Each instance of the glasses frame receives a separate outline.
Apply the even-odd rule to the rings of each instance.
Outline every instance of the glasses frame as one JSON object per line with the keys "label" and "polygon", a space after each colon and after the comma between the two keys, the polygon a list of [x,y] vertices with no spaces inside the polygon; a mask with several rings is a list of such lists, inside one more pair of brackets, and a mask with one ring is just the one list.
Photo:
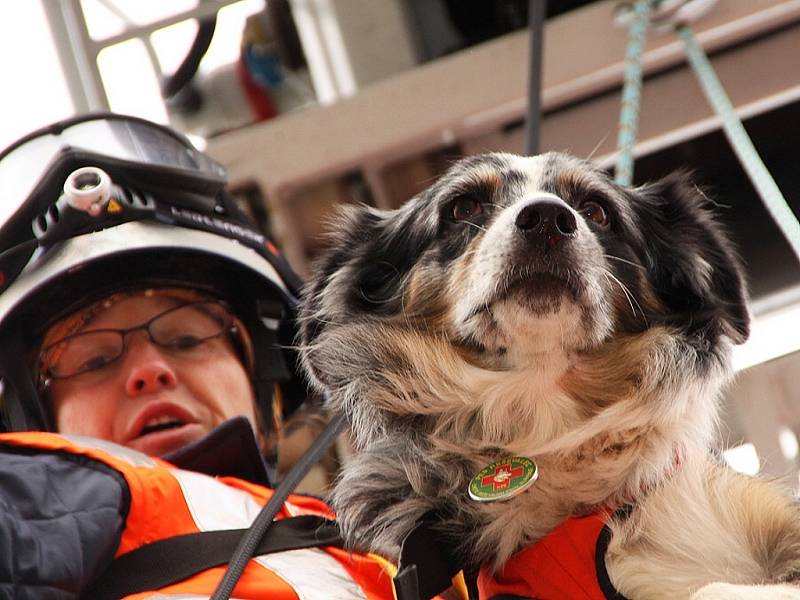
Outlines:
{"label": "glasses frame", "polygon": [[[211,340],[228,334],[235,343],[241,334],[238,327],[235,323],[235,317],[229,306],[221,301],[211,300],[180,304],[169,308],[153,316],[145,322],[129,328],[106,328],[75,332],[59,339],[49,344],[39,352],[38,362],[42,388],[48,388],[54,380],[61,380],[68,379],[109,366],[124,356],[128,348],[127,341],[129,334],[138,331],[144,331],[149,342],[160,348],[177,348],[177,344],[162,343],[156,340],[150,330],[152,323],[172,312],[189,307],[201,305],[215,305],[222,308],[227,321],[220,332],[200,339],[194,347],[199,346]],[[42,368],[45,364],[44,357],[54,347],[75,338],[97,333],[111,333],[118,334],[122,340],[121,350],[118,355],[101,366],[84,368],[68,375],[61,375],[53,373],[50,367]]]}

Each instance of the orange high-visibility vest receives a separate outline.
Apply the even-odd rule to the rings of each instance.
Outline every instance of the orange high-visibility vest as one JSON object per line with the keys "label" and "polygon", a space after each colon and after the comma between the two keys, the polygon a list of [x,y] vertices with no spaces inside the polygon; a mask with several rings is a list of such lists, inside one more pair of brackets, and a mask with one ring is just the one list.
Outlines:
{"label": "orange high-visibility vest", "polygon": [[611,536],[606,524],[609,514],[597,513],[583,517],[575,517],[568,519],[536,543],[514,555],[495,574],[487,567],[482,568],[478,578],[479,598],[489,600],[496,598],[532,598],[539,600],[626,600],[614,587],[607,574],[605,563],[605,553]]}
{"label": "orange high-visibility vest", "polygon": [[[66,452],[91,458],[109,466],[122,474],[130,490],[130,508],[115,558],[151,542],[181,534],[248,527],[272,494],[270,489],[232,477],[214,477],[178,469],[166,462],[109,442],[94,439],[38,432],[0,434],[0,444],[37,448],[47,452]],[[250,561],[232,594],[232,598],[283,600],[376,600],[393,598],[391,578],[385,567],[386,563],[376,557],[351,553],[337,548],[325,547],[278,552],[257,557]],[[156,590],[130,595],[127,600],[145,599],[158,592],[160,599],[174,595],[182,598],[211,596],[224,573],[225,566],[208,569],[175,584]],[[334,518],[330,509],[323,501],[293,494],[275,518],[304,515]]]}

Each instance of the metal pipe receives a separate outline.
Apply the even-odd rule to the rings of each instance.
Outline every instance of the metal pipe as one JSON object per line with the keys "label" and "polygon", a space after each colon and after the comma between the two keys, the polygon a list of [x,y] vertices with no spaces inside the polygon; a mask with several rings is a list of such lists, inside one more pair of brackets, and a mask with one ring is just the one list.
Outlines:
{"label": "metal pipe", "polygon": [[530,34],[528,111],[527,118],[526,154],[531,155],[538,154],[540,143],[541,105],[541,72],[544,25],[547,4],[546,0],[529,0],[529,30]]}

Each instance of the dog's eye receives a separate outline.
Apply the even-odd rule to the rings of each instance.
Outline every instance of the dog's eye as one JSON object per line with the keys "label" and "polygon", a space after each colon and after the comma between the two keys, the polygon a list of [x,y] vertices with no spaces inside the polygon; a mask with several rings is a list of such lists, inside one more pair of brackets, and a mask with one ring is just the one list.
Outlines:
{"label": "dog's eye", "polygon": [[609,219],[606,209],[599,203],[593,200],[589,200],[582,203],[578,211],[586,218],[596,223],[601,226],[607,226],[609,223]]}
{"label": "dog's eye", "polygon": [[463,221],[471,219],[483,213],[483,205],[476,198],[469,196],[461,196],[454,201],[451,208],[451,216],[454,221]]}

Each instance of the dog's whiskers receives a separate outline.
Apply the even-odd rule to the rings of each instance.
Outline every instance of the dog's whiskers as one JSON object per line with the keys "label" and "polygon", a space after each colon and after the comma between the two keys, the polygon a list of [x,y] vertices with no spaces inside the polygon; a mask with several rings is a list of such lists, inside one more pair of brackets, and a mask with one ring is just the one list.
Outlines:
{"label": "dog's whiskers", "polygon": [[602,270],[601,273],[608,281],[612,281],[618,284],[623,293],[626,298],[631,309],[632,313],[635,318],[636,312],[629,290],[627,290],[626,286],[619,281],[619,279],[614,276],[606,270]]}
{"label": "dog's whiskers", "polygon": [[587,161],[591,161],[594,156],[599,149],[602,145],[608,138],[610,134],[610,130],[602,137],[591,151],[586,158]]}
{"label": "dog's whiskers", "polygon": [[637,263],[628,260],[623,258],[608,254],[604,254],[604,257],[609,259],[616,260],[620,262],[624,263],[642,270],[646,270],[645,267]]}
{"label": "dog's whiskers", "polygon": [[403,299],[402,293],[398,293],[391,296],[386,297],[382,298],[373,298],[368,295],[363,289],[364,288],[359,288],[359,292],[362,298],[368,302],[374,304],[381,304],[399,298]]}
{"label": "dog's whiskers", "polygon": [[485,228],[474,223],[468,222],[470,221],[465,221],[465,223],[471,226],[476,228],[481,231],[485,232],[487,231],[486,228]]}
{"label": "dog's whiskers", "polygon": [[601,272],[606,278],[611,280],[619,286],[626,298],[631,308],[633,316],[636,317],[636,310],[633,303],[637,306],[646,325],[648,325],[647,317],[640,303],[626,285],[615,276],[604,268]]}
{"label": "dog's whiskers", "polygon": [[331,325],[336,326],[340,324],[336,321],[330,319],[314,318],[313,319],[313,320],[322,324],[327,325]]}
{"label": "dog's whiskers", "polygon": [[693,185],[694,190],[701,196],[702,196],[704,200],[708,202],[716,208],[731,209],[732,207],[731,205],[722,203],[710,197],[697,185]]}
{"label": "dog's whiskers", "polygon": [[296,320],[303,322],[308,322],[313,321],[321,323],[327,325],[339,325],[340,323],[329,318],[324,318],[322,315],[326,314],[323,311],[317,311],[317,312],[302,316],[298,316]]}

